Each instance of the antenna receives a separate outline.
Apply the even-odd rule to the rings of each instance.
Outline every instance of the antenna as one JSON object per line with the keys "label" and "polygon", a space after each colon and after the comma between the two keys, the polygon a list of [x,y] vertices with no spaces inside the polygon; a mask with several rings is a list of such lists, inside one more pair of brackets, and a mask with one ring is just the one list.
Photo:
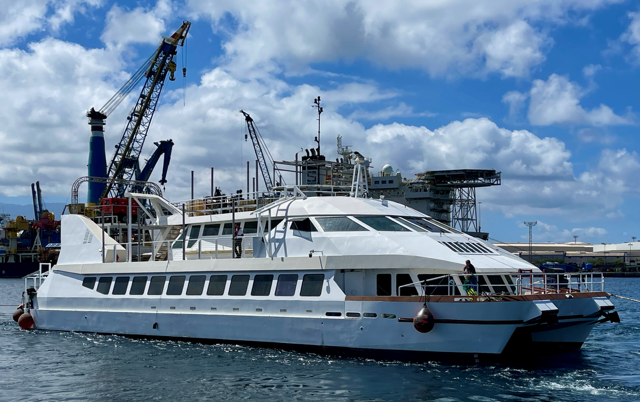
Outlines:
{"label": "antenna", "polygon": [[577,242],[577,238],[580,236],[576,235],[573,235],[574,239],[574,244],[578,243]]}
{"label": "antenna", "polygon": [[318,135],[316,139],[316,141],[318,144],[318,155],[320,155],[320,131],[321,113],[323,112],[323,108],[321,106],[321,100],[319,95],[314,101],[314,105],[310,106],[318,109]]}
{"label": "antenna", "polygon": [[526,222],[523,223],[529,227],[529,262],[532,263],[532,227],[537,225],[537,221],[529,222],[524,221]]}

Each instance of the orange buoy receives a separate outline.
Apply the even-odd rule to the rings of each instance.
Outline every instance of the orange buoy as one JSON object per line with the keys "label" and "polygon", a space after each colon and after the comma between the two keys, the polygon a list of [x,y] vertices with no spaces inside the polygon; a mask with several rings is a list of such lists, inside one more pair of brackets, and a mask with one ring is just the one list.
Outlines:
{"label": "orange buoy", "polygon": [[31,329],[34,325],[34,320],[31,314],[29,313],[24,313],[19,317],[18,322],[19,326],[23,329],[28,330],[26,329]]}
{"label": "orange buoy", "polygon": [[13,320],[16,322],[18,322],[19,318],[24,312],[24,310],[23,309],[19,307],[13,314]]}
{"label": "orange buoy", "polygon": [[435,324],[435,320],[432,314],[425,305],[416,315],[413,320],[414,327],[417,331],[422,333],[426,333],[432,330]]}

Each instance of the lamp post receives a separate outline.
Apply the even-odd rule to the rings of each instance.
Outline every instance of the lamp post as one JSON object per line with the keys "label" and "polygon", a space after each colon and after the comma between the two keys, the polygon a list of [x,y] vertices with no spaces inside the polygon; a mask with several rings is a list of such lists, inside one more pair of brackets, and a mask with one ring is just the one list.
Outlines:
{"label": "lamp post", "polygon": [[479,219],[478,228],[478,232],[481,232],[481,206],[482,202],[478,202],[478,209]]}
{"label": "lamp post", "polygon": [[532,227],[536,225],[537,225],[537,221],[532,221],[534,222],[524,222],[525,225],[529,227],[529,262],[532,263]]}
{"label": "lamp post", "polygon": [[630,266],[631,260],[631,252],[633,244],[631,243],[627,244],[629,245],[629,251],[628,260],[627,262]]}
{"label": "lamp post", "polygon": [[602,242],[604,243],[600,243],[604,246],[604,252],[603,250],[604,258],[604,262],[606,266],[606,243]]}

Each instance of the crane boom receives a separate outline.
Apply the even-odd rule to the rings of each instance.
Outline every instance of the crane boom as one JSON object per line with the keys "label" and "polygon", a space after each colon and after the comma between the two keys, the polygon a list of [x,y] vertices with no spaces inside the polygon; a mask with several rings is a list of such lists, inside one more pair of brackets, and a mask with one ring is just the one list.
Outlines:
{"label": "crane boom", "polygon": [[273,160],[263,139],[259,132],[256,128],[253,120],[249,114],[242,110],[239,111],[244,115],[247,125],[248,130],[256,155],[261,172],[266,186],[267,192],[272,192],[274,185],[269,170],[269,165],[273,165]]}
{"label": "crane boom", "polygon": [[[110,194],[114,197],[123,197],[127,189],[126,182],[132,179],[135,174],[141,152],[168,72],[171,72],[172,78],[176,66],[172,59],[177,52],[177,46],[182,46],[190,27],[191,23],[186,20],[179,29],[170,37],[164,39],[152,57],[147,69],[144,74],[146,80],[136,103],[129,115],[125,130],[116,150],[114,157],[109,167],[107,176],[109,179],[100,199]],[[115,103],[120,99],[116,93]]]}

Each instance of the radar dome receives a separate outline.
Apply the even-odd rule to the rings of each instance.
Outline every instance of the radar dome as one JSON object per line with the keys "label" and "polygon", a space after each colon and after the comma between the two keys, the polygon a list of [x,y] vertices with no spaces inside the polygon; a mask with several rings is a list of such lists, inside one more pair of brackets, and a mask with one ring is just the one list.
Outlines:
{"label": "radar dome", "polygon": [[394,171],[391,165],[387,164],[385,164],[382,169],[382,173],[385,175],[392,175]]}

